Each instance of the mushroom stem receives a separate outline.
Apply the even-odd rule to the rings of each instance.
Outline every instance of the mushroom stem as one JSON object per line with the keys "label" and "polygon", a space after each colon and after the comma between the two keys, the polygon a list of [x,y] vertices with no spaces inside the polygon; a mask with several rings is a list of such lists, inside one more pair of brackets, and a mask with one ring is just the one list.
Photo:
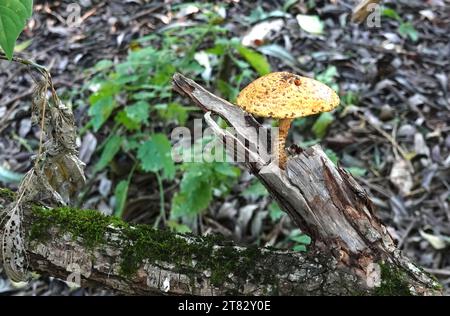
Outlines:
{"label": "mushroom stem", "polygon": [[279,120],[279,126],[278,139],[277,143],[278,149],[276,152],[277,156],[278,154],[278,159],[279,167],[284,170],[286,166],[287,158],[286,151],[285,153],[285,148],[286,138],[287,138],[290,127],[293,120],[292,118],[285,118]]}

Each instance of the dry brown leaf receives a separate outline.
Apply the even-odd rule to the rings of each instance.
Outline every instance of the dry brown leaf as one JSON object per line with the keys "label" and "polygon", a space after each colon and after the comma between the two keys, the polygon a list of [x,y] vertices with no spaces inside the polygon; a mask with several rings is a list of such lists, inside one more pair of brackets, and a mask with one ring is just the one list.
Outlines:
{"label": "dry brown leaf", "polygon": [[399,191],[401,195],[407,195],[411,190],[413,186],[413,180],[411,171],[409,163],[406,160],[398,158],[393,165],[390,174],[390,181],[396,186]]}

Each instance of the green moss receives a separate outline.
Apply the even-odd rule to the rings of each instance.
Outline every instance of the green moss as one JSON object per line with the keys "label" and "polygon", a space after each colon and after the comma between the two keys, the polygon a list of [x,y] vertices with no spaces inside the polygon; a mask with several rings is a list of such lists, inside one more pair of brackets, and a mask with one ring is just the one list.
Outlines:
{"label": "green moss", "polygon": [[381,286],[375,290],[374,294],[380,296],[410,296],[412,295],[410,291],[408,282],[407,282],[405,273],[393,266],[386,263],[380,263],[381,273]]}
{"label": "green moss", "polygon": [[16,193],[13,191],[9,189],[4,188],[0,188],[0,197],[11,199],[15,199]]}
{"label": "green moss", "polygon": [[[183,238],[167,230],[155,230],[147,225],[141,225],[131,226],[117,218],[105,216],[96,211],[86,210],[78,210],[69,208],[47,209],[40,206],[32,207],[34,218],[30,231],[30,238],[34,240],[46,240],[49,236],[48,231],[54,227],[59,229],[61,233],[70,233],[73,239],[81,239],[85,246],[92,248],[107,242],[112,243],[119,241],[106,240],[107,232],[112,226],[120,228],[121,237],[119,246],[122,250],[121,273],[125,276],[132,276],[146,259],[151,263],[166,262],[172,263],[180,273],[186,272],[191,269],[193,259],[196,263],[195,271],[210,271],[211,275],[210,280],[213,285],[219,286],[225,282],[237,282],[249,280],[257,284],[263,283],[268,284],[274,284],[276,279],[275,272],[271,266],[255,269],[255,262],[260,262],[265,255],[256,247],[251,247],[240,250],[236,249],[232,243],[224,241],[222,237],[203,237],[189,236],[189,239]],[[214,247],[221,244],[222,248]]]}
{"label": "green moss", "polygon": [[41,206],[34,205],[32,208],[33,213],[37,218],[31,227],[30,234],[30,238],[40,240],[48,238],[48,230],[53,227],[58,227],[64,232],[70,233],[74,239],[82,238],[84,246],[91,248],[105,242],[105,234],[109,225],[121,226],[122,222],[115,218],[105,216],[97,211],[91,210],[84,210],[82,211],[66,207],[54,209],[47,209]]}

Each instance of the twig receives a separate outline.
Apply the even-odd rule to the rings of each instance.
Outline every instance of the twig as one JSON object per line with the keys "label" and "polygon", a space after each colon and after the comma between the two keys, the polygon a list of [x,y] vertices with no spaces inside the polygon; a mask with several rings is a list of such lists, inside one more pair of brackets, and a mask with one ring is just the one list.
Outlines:
{"label": "twig", "polygon": [[411,169],[413,171],[413,167],[409,159],[407,154],[394,138],[378,126],[367,119],[362,115],[361,114],[357,114],[360,118],[366,122],[390,142],[395,149],[400,153],[403,158],[407,163]]}

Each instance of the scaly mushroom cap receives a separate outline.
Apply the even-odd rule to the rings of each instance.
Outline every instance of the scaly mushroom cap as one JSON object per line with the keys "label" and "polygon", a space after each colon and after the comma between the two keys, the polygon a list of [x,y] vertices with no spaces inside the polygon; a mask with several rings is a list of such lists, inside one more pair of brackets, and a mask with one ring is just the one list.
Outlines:
{"label": "scaly mushroom cap", "polygon": [[306,116],[322,112],[330,111],[339,105],[340,101],[338,95],[330,88],[324,84],[318,81],[286,72],[275,72],[266,75],[255,80],[242,90],[237,98],[237,105],[246,111],[257,116],[281,119],[286,118],[293,118]]}

